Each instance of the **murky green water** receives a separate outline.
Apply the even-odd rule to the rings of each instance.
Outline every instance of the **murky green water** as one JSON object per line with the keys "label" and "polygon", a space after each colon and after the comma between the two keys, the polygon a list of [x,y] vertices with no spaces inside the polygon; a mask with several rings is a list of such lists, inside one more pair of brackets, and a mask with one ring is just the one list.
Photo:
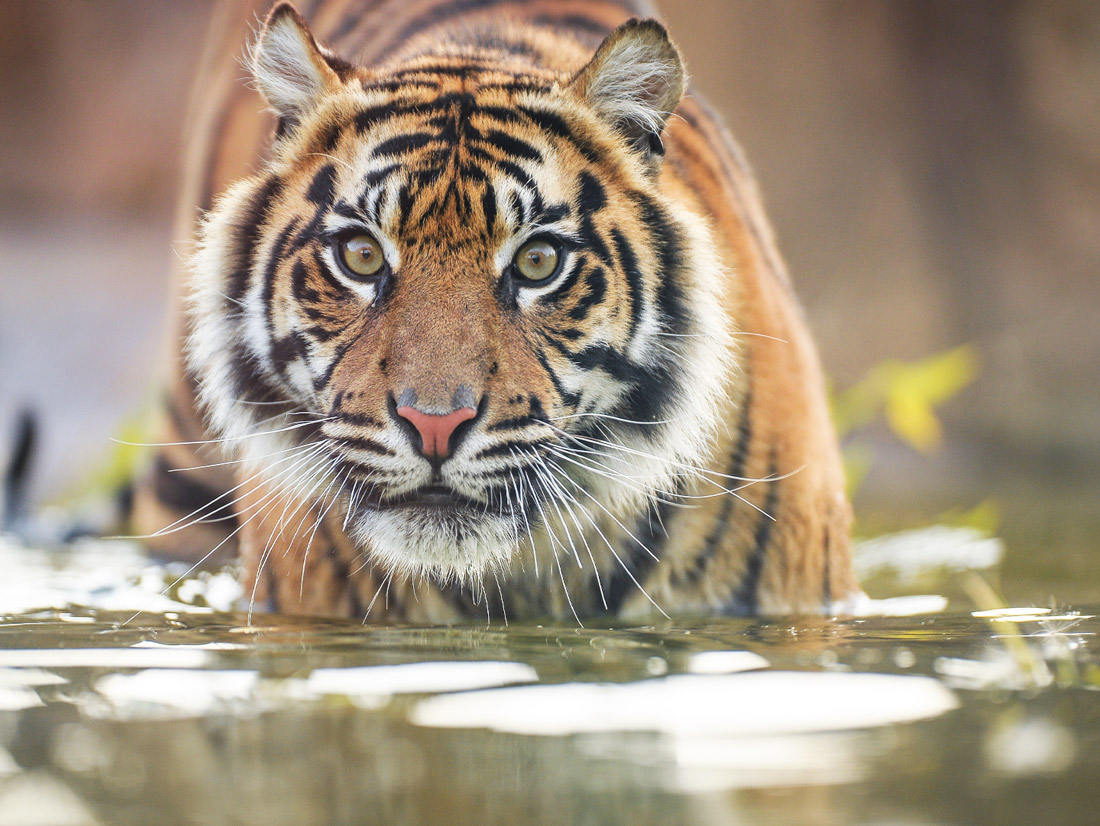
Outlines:
{"label": "murky green water", "polygon": [[[1090,611],[1001,609],[976,616],[970,611],[836,620],[671,622],[629,629],[529,625],[414,628],[259,615],[211,609],[234,604],[239,594],[229,573],[205,575],[159,597],[172,572],[150,566],[126,546],[95,544],[60,555],[0,544],[0,824],[542,824],[928,824],[1090,824],[1100,822],[1100,624]],[[883,610],[933,605],[927,602],[881,603]]]}

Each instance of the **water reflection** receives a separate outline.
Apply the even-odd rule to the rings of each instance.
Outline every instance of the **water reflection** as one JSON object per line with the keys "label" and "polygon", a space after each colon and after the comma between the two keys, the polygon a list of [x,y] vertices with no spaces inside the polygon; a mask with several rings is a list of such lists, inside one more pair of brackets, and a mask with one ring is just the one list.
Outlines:
{"label": "water reflection", "polygon": [[[144,824],[149,823],[335,824],[376,823],[807,824],[1093,823],[1100,798],[1098,620],[1090,614],[1031,608],[913,616],[675,622],[625,629],[538,626],[383,627],[299,617],[257,616],[251,625],[216,596],[229,593],[233,572],[207,574],[194,585],[158,595],[176,574],[124,555],[99,568],[86,556],[11,555],[0,549],[7,576],[0,594],[0,823]],[[154,609],[134,615],[155,597]]]}

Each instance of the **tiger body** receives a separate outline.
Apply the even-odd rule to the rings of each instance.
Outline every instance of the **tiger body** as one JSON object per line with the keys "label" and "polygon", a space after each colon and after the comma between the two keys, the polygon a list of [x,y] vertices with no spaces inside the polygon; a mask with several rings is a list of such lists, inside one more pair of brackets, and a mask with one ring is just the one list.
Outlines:
{"label": "tiger body", "polygon": [[683,93],[681,57],[658,24],[630,20],[647,14],[642,3],[611,0],[349,2],[273,11],[250,55],[255,82],[276,113],[276,127],[231,71],[254,10],[222,9],[196,96],[188,203],[207,210],[181,291],[176,381],[168,400],[171,440],[137,498],[136,519],[163,552],[195,558],[237,547],[254,603],[270,609],[395,621],[444,622],[470,617],[633,618],[654,614],[819,613],[858,593],[849,556],[849,510],[817,356],[748,172],[734,144],[698,98]]}

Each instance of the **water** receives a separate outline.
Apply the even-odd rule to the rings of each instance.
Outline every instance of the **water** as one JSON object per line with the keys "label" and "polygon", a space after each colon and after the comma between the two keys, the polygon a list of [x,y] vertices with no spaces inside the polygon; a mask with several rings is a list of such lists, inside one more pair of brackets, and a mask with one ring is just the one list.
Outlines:
{"label": "water", "polygon": [[[621,629],[523,624],[423,628],[364,626],[357,622],[246,614],[233,610],[241,595],[231,571],[202,574],[160,594],[178,572],[151,565],[126,544],[88,543],[60,554],[0,544],[0,824],[448,824],[781,824],[793,826],[1096,823],[1100,817],[1100,612],[1021,608],[931,613],[839,619],[678,621]],[[916,542],[927,569],[952,570],[952,582],[968,578],[965,542]],[[878,611],[928,610],[942,603],[927,600],[875,603]],[[989,545],[972,545],[971,565],[994,565]],[[870,547],[863,564],[882,567],[882,544]],[[894,572],[913,576],[911,552]]]}

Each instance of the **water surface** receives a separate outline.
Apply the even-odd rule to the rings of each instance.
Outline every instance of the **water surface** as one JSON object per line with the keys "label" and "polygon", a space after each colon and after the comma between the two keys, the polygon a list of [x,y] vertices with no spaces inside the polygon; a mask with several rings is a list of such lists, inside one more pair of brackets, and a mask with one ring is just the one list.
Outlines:
{"label": "water surface", "polygon": [[[241,613],[231,571],[195,575],[162,594],[178,572],[149,564],[129,545],[92,542],[60,554],[6,544],[0,546],[0,824],[532,824],[937,824],[1095,823],[1100,809],[1100,622],[1091,611],[1024,607],[930,613],[836,619],[671,621],[629,629],[527,624],[384,628],[351,621]],[[884,611],[936,603],[880,603]]]}

